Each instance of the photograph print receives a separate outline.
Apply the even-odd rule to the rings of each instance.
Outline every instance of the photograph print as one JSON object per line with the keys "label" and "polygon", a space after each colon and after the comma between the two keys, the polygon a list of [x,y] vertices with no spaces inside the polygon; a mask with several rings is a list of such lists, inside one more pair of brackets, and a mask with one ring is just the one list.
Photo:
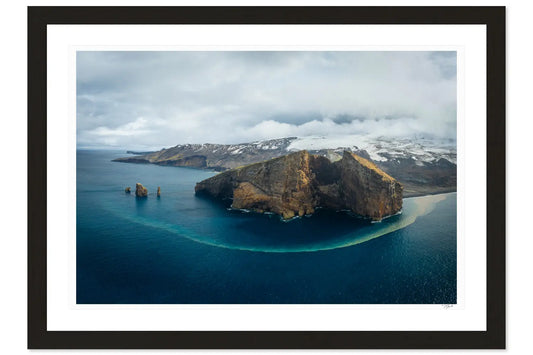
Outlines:
{"label": "photograph print", "polygon": [[392,305],[457,304],[457,52],[451,51],[108,51],[79,50],[76,54],[76,304],[331,304]]}

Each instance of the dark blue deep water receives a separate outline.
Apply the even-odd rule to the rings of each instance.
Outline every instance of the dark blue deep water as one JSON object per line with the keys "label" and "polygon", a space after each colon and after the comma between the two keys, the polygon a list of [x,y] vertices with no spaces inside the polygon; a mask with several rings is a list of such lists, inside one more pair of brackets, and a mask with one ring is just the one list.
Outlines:
{"label": "dark blue deep water", "polygon": [[[114,158],[127,155],[121,152],[79,150],[77,154],[77,207],[76,274],[77,304],[158,304],[255,303],[448,304],[456,303],[456,194],[451,194],[405,199],[403,213],[374,224],[345,214],[320,211],[313,216],[284,222],[274,215],[263,215],[230,210],[221,205],[194,195],[194,183],[215,174],[212,172],[192,169],[111,162]],[[149,189],[148,199],[137,199],[133,193],[137,181]],[[132,186],[132,195],[123,193],[126,186]],[[157,186],[161,187],[161,198],[156,197]]]}

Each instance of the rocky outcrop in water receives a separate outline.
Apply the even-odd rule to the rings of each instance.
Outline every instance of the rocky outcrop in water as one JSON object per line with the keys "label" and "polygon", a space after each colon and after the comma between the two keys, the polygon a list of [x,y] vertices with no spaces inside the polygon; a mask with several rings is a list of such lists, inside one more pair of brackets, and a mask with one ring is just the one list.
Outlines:
{"label": "rocky outcrop in water", "polygon": [[131,192],[131,187],[126,187],[125,189],[125,193],[130,194]]}
{"label": "rocky outcrop in water", "polygon": [[157,192],[157,197],[160,197],[161,193],[161,190],[159,186],[158,185]]}
{"label": "rocky outcrop in water", "polygon": [[318,208],[325,208],[337,210],[349,210],[358,215],[376,220],[399,212],[402,207],[403,188],[401,184],[380,169],[373,162],[345,150],[340,160],[332,162],[326,157],[310,154],[306,151],[300,151],[292,154],[226,171],[196,184],[195,191],[197,195],[205,195],[222,200],[232,200],[232,208],[253,210],[259,212],[271,212],[281,215],[284,219],[311,214]]}
{"label": "rocky outcrop in water", "polygon": [[136,191],[135,193],[137,197],[147,197],[148,193],[147,187],[146,189],[141,183],[136,183]]}

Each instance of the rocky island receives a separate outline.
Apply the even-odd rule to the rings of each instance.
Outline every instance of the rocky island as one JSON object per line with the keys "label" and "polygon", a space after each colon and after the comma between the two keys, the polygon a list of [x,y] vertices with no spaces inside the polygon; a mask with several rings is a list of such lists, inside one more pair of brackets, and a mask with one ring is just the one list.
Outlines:
{"label": "rocky island", "polygon": [[258,212],[272,212],[280,215],[285,219],[312,214],[318,207],[336,210],[349,210],[358,215],[378,221],[385,217],[398,213],[402,209],[403,188],[401,184],[370,161],[348,151],[344,152],[341,159],[333,162],[326,157],[311,154],[304,150],[276,158],[228,170],[196,184],[194,192],[198,195],[206,195],[219,200],[232,201],[231,207],[238,209],[246,209]]}

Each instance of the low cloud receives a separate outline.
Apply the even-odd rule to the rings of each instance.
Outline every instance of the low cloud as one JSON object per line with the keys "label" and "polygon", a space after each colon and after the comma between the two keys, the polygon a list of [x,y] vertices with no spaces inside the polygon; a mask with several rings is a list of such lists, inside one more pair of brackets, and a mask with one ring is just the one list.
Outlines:
{"label": "low cloud", "polygon": [[425,135],[454,139],[456,134],[456,52],[77,52],[77,138],[79,147],[159,148],[182,143],[234,143],[289,136],[363,134],[393,136]]}

